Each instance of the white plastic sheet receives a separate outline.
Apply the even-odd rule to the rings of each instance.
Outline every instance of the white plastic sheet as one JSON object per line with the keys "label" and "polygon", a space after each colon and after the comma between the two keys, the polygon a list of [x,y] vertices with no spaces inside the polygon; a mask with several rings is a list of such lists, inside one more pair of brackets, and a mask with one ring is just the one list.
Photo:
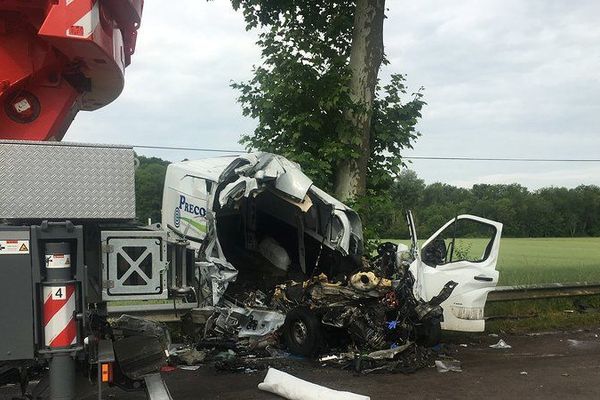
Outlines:
{"label": "white plastic sheet", "polygon": [[338,391],[314,384],[298,378],[286,373],[270,367],[263,382],[258,384],[258,389],[270,392],[290,400],[370,400],[370,397],[344,391]]}

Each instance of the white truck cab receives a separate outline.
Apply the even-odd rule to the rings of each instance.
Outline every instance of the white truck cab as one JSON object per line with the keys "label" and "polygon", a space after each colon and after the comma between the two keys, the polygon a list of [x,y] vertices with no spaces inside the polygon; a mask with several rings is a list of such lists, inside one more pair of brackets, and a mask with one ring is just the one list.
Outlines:
{"label": "white truck cab", "polygon": [[243,279],[264,275],[260,270],[265,264],[265,258],[277,270],[298,274],[304,280],[317,270],[331,275],[356,269],[363,251],[362,223],[356,212],[315,186],[298,165],[281,156],[268,153],[248,153],[240,155],[174,163],[168,166],[163,193],[162,225],[181,238],[187,239],[206,263],[204,270],[218,285],[213,285],[212,302],[218,301],[221,295],[214,296],[215,291],[223,292],[229,283],[236,279],[237,273],[254,268],[254,272]]}

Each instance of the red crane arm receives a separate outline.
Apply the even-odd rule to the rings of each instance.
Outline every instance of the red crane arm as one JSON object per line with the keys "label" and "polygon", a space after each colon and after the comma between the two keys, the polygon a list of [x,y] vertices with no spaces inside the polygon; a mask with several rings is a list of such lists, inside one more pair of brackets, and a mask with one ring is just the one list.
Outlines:
{"label": "red crane arm", "polygon": [[119,96],[124,86],[124,70],[130,63],[135,49],[137,30],[140,25],[144,0],[0,0],[0,139],[35,140],[61,140],[79,110],[92,111],[107,105]]}

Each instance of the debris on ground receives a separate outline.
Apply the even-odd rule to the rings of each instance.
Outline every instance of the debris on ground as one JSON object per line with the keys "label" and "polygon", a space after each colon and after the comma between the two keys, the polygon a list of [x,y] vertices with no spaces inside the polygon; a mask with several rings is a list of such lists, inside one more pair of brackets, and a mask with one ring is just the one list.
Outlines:
{"label": "debris on ground", "polygon": [[370,400],[370,396],[365,396],[345,391],[338,391],[306,381],[279,370],[270,367],[263,382],[259,383],[258,388],[261,390],[273,393],[289,400],[321,400],[325,399],[330,400]]}
{"label": "debris on ground", "polygon": [[490,348],[497,349],[509,349],[513,347],[508,344],[502,339],[500,339],[497,343],[489,346]]}
{"label": "debris on ground", "polygon": [[119,362],[121,372],[130,379],[137,380],[147,375],[160,371],[167,363],[168,350],[171,346],[171,338],[167,327],[161,323],[128,315],[124,315],[112,322],[110,327],[115,355]]}
{"label": "debris on ground", "polygon": [[442,360],[436,360],[435,363],[436,368],[438,372],[442,373],[451,372],[462,372],[461,362],[459,360],[451,359],[444,359]]}
{"label": "debris on ground", "polygon": [[206,352],[196,350],[195,348],[190,348],[178,353],[177,354],[179,360],[188,366],[193,366],[198,364],[205,360],[207,355]]}
{"label": "debris on ground", "polygon": [[521,370],[520,375],[524,375],[524,376],[528,375],[527,371],[522,371]]}
{"label": "debris on ground", "polygon": [[415,278],[408,270],[411,261],[410,257],[397,257],[397,245],[387,243],[379,247],[377,256],[373,260],[361,259],[359,270],[331,277],[322,271],[304,280],[288,280],[275,285],[271,291],[253,289],[223,294],[215,305],[206,305],[191,311],[187,320],[192,322],[193,349],[177,353],[176,362],[192,365],[198,362],[211,363],[219,370],[244,372],[262,370],[268,366],[265,360],[287,360],[298,356],[318,359],[325,366],[333,366],[365,374],[376,372],[411,373],[421,368],[434,365],[435,353],[428,348],[438,344],[440,324],[443,313],[440,304],[450,296],[457,283],[449,281],[430,302],[415,298],[413,290]]}
{"label": "debris on ground", "polygon": [[186,365],[182,365],[178,366],[179,369],[187,371],[197,371],[200,367],[200,365],[190,365],[192,366]]}
{"label": "debris on ground", "polygon": [[[197,350],[206,353],[205,363],[218,363],[219,368],[243,371],[262,368],[257,359],[289,359],[292,355],[315,359],[324,354],[339,356],[321,362],[365,373],[378,371],[407,372],[435,364],[431,348],[439,343],[444,311],[441,306],[452,294],[458,283],[451,280],[444,285],[435,284],[437,294],[423,291],[424,278],[420,272],[422,266],[411,213],[407,211],[407,221],[411,226],[411,246],[389,242],[380,244],[374,257],[365,251],[362,224],[357,212],[315,186],[298,165],[280,156],[266,153],[250,153],[231,159],[219,174],[217,187],[212,192],[212,210],[206,213],[206,227],[195,241],[198,308],[192,310],[188,319],[192,326],[187,334]],[[181,173],[188,174],[191,166],[181,165]]]}

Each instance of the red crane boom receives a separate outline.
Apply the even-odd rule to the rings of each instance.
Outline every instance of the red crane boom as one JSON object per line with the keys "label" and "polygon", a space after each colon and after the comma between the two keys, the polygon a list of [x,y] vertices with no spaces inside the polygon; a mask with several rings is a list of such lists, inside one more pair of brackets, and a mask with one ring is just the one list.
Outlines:
{"label": "red crane boom", "polygon": [[130,63],[135,49],[137,32],[140,25],[144,0],[0,0],[0,139],[35,140],[61,140],[79,110],[92,111],[107,105],[119,96],[124,86],[124,70]]}

